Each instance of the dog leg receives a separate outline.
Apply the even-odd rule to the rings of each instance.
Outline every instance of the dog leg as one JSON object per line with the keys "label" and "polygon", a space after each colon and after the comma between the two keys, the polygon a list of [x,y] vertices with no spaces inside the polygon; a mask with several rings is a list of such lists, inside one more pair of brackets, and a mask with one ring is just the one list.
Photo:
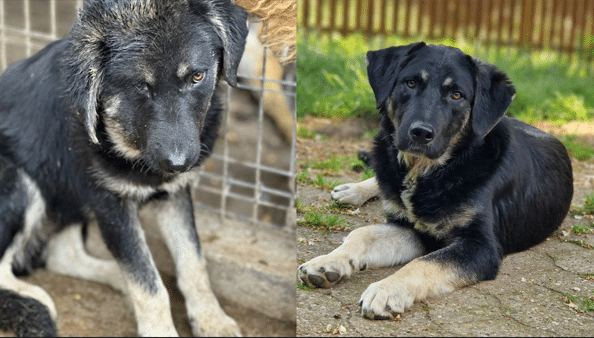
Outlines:
{"label": "dog leg", "polygon": [[347,236],[342,245],[330,253],[313,259],[299,266],[299,276],[301,281],[311,286],[326,288],[331,286],[344,279],[348,279],[354,272],[372,268],[387,267],[405,263],[423,254],[424,249],[421,243],[411,231],[394,224],[380,224],[362,227],[353,231]]}
{"label": "dog leg", "polygon": [[119,291],[125,291],[125,286],[121,272],[116,261],[100,259],[89,255],[85,249],[81,225],[74,225],[65,229],[53,237],[49,242],[47,248],[47,255],[46,268],[56,273],[106,284]]}
{"label": "dog leg", "polygon": [[341,203],[348,204],[355,206],[360,206],[370,199],[379,196],[379,187],[375,177],[373,177],[364,181],[356,183],[350,183],[339,185],[332,190],[331,197]]}
{"label": "dog leg", "polygon": [[138,206],[134,203],[127,200],[123,200],[113,195],[102,194],[100,202],[95,205],[94,210],[104,242],[118,263],[124,279],[129,299],[133,306],[137,322],[139,336],[178,336],[171,315],[169,296],[167,291],[155,265],[138,218]]}
{"label": "dog leg", "polygon": [[195,336],[242,336],[236,321],[224,313],[211,289],[205,260],[200,251],[200,245],[195,223],[190,190],[187,188],[177,194],[164,197],[155,204],[158,225],[175,262],[179,288],[185,297],[188,314]]}
{"label": "dog leg", "polygon": [[[17,279],[12,270],[13,264],[23,258],[23,252],[33,248],[37,249],[41,247],[40,239],[46,236],[43,230],[46,210],[45,202],[37,185],[22,169],[17,169],[0,157],[0,177],[7,180],[2,183],[0,201],[13,211],[13,218],[8,214],[8,218],[0,217],[0,221],[5,221],[0,226],[7,233],[2,233],[0,236],[9,236],[8,231],[18,222],[23,221],[22,230],[16,233],[10,244],[4,252],[0,261],[0,288],[13,291],[22,296],[33,298],[46,306],[52,319],[57,319],[57,311],[54,303],[49,294],[40,287]],[[24,201],[19,201],[18,196],[24,196]],[[8,209],[1,208],[4,213]],[[20,262],[22,266],[28,263]],[[19,215],[23,218],[18,217],[14,215]]]}
{"label": "dog leg", "polygon": [[497,257],[495,249],[489,251],[488,243],[481,243],[461,240],[454,244],[422,257],[415,259],[403,267],[394,274],[380,281],[371,284],[363,293],[359,302],[363,316],[369,319],[392,319],[397,313],[401,313],[416,301],[421,301],[427,298],[451,292],[457,288],[475,283],[482,280],[492,279],[496,276],[500,261]]}
{"label": "dog leg", "polygon": [[57,311],[54,303],[49,294],[45,290],[40,287],[20,280],[15,277],[12,271],[12,264],[15,253],[15,245],[11,245],[5,252],[0,263],[0,289],[7,289],[15,292],[22,296],[33,298],[46,306],[52,319],[56,321],[57,315]]}

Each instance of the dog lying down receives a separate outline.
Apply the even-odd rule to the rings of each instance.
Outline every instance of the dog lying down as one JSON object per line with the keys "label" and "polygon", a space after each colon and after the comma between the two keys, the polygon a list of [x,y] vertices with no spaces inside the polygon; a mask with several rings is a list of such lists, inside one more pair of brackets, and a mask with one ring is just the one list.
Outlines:
{"label": "dog lying down", "polygon": [[[179,288],[184,296],[193,333],[197,335],[241,335],[236,322],[224,313],[211,290],[204,257],[201,253],[189,185],[196,176],[196,169],[210,154],[217,136],[222,107],[215,93],[220,78],[236,86],[236,71],[243,52],[247,33],[247,12],[228,0],[86,0],[69,35],[50,44],[34,56],[11,65],[0,78],[0,304],[10,310],[2,314],[1,329],[12,329],[19,335],[56,335],[53,320],[58,312],[51,298],[43,289],[15,278],[43,264],[51,271],[107,284],[126,293],[134,310],[140,335],[177,336],[172,319],[168,294],[150,253],[138,216],[138,209],[150,201],[158,216],[156,221],[175,262]],[[82,228],[92,219],[97,220],[103,239],[116,261],[101,260],[88,255],[84,249]],[[39,312],[22,319],[21,314],[31,311],[33,305]]]}
{"label": "dog lying down", "polygon": [[515,94],[515,90],[505,74],[494,66],[471,57],[454,48],[438,45],[427,45],[421,42],[367,53],[368,77],[382,116],[380,133],[376,136],[372,156],[376,178],[335,190],[334,197],[339,193],[361,204],[379,190],[387,217],[387,223],[361,227],[351,232],[340,246],[328,254],[317,257],[301,265],[298,272],[301,280],[313,287],[330,287],[362,270],[405,264],[395,274],[372,284],[363,293],[359,302],[364,317],[372,319],[390,319],[417,301],[450,292],[456,288],[495,278],[504,255],[527,249],[542,242],[557,229],[567,214],[573,194],[571,163],[565,148],[556,138],[524,123],[504,116]]}

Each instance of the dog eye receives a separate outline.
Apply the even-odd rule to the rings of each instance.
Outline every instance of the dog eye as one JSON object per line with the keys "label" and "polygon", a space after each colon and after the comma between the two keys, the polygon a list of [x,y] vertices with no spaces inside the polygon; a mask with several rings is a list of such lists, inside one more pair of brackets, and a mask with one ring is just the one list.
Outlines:
{"label": "dog eye", "polygon": [[138,90],[141,92],[146,93],[150,93],[150,85],[147,83],[141,83],[137,85]]}
{"label": "dog eye", "polygon": [[204,77],[204,73],[202,72],[197,72],[192,75],[192,81],[193,83],[197,83],[201,81]]}
{"label": "dog eye", "polygon": [[451,98],[455,100],[458,100],[462,98],[462,94],[458,91],[454,91],[451,95]]}
{"label": "dog eye", "polygon": [[407,82],[406,80],[406,85],[410,88],[415,88],[416,86],[416,81],[412,80],[408,80]]}

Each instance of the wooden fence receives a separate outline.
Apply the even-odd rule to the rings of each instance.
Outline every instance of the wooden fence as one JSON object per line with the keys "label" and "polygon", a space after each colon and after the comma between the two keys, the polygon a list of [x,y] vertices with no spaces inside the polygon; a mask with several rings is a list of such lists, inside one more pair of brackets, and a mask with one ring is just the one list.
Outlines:
{"label": "wooden fence", "polygon": [[298,26],[308,29],[316,29],[322,32],[361,33],[368,35],[397,35],[405,37],[446,38],[462,37],[489,45],[502,45],[555,50],[579,55],[592,61],[594,50],[594,0],[419,0],[298,0]]}

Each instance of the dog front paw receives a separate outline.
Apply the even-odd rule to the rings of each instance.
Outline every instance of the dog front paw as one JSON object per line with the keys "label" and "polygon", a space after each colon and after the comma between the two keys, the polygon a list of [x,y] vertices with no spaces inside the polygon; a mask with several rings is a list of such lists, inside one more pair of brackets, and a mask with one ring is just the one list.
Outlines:
{"label": "dog front paw", "polygon": [[359,270],[364,270],[366,266],[360,267],[358,263],[344,255],[334,255],[330,254],[317,257],[303,264],[299,268],[299,277],[302,282],[312,287],[325,288],[331,287],[340,281],[350,277],[357,266]]}
{"label": "dog front paw", "polygon": [[399,313],[403,313],[406,308],[410,307],[413,303],[415,298],[405,284],[400,283],[387,280],[384,280],[371,284],[363,293],[358,304],[361,306],[363,318],[372,319],[377,319],[381,320],[392,319]]}
{"label": "dog front paw", "polygon": [[364,204],[367,200],[369,196],[363,196],[366,195],[362,193],[356,183],[349,183],[336,186],[331,193],[331,197],[335,200],[340,203],[347,204],[355,206],[360,206]]}
{"label": "dog front paw", "polygon": [[199,315],[191,316],[190,321],[193,329],[193,333],[197,336],[202,337],[242,337],[241,331],[236,321],[225,313],[219,306],[220,305],[211,303],[210,305],[205,305],[201,310]]}

